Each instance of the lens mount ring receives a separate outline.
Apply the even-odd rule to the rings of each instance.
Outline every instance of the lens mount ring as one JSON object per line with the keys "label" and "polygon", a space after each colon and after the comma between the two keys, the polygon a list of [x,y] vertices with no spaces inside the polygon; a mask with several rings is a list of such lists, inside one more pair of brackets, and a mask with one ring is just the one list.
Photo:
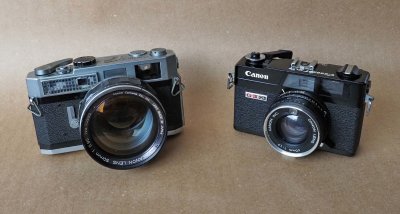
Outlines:
{"label": "lens mount ring", "polygon": [[[126,169],[135,168],[148,162],[157,155],[164,143],[167,135],[167,124],[165,111],[161,103],[151,91],[144,88],[143,86],[135,84],[127,84],[121,80],[119,85],[117,80],[112,80],[109,82],[103,83],[103,86],[98,86],[94,88],[92,93],[90,90],[85,98],[81,103],[80,120],[80,132],[83,146],[92,159],[104,166],[115,169]],[[155,122],[154,126],[156,130],[153,133],[150,144],[137,154],[121,155],[113,154],[104,150],[94,138],[93,133],[92,121],[97,109],[106,100],[113,99],[119,96],[126,96],[142,100],[147,103]],[[123,80],[127,78],[120,78]]]}
{"label": "lens mount ring", "polygon": [[[327,136],[329,114],[325,105],[321,102],[317,100],[315,96],[306,96],[309,95],[302,92],[292,91],[293,92],[282,94],[271,107],[270,110],[265,119],[263,127],[264,135],[267,141],[274,150],[284,155],[292,157],[303,157],[309,155],[318,148],[321,143]],[[294,118],[298,121],[292,124],[287,124],[289,118]]]}
{"label": "lens mount ring", "polygon": [[[280,153],[287,156],[294,157],[301,157],[306,156],[310,154],[318,147],[320,140],[320,136],[319,127],[315,120],[311,118],[308,114],[301,109],[297,107],[289,106],[281,106],[272,110],[267,116],[265,120],[263,128],[265,137],[266,137],[267,141],[271,146],[275,150]],[[305,115],[309,118],[308,123],[309,121],[311,127],[315,127],[312,132],[312,135],[313,143],[311,144],[307,142],[307,144],[313,146],[305,146],[303,142],[302,148],[297,145],[291,145],[287,142],[280,138],[278,135],[275,127],[280,119],[291,114],[285,113],[291,110],[296,110],[299,114],[303,113]],[[308,136],[306,140],[311,139]]]}

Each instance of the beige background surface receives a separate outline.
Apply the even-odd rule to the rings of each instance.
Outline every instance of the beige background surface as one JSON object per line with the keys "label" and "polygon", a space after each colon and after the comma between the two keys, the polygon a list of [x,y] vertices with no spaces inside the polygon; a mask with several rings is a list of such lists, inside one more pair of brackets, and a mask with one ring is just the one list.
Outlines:
{"label": "beige background surface", "polygon": [[[243,1],[94,1],[2,1],[0,5],[0,186],[0,213],[203,213],[400,213],[400,207],[400,129],[399,104],[400,76],[398,72],[400,51],[400,1]],[[184,94],[186,125],[182,134],[169,140],[157,159],[145,167],[127,171],[110,170],[95,163],[84,151],[59,156],[43,156],[39,154],[32,118],[26,107],[28,102],[24,75],[35,67],[61,58],[88,55],[101,56],[124,53],[137,49],[150,49],[154,47],[164,47],[174,49],[180,60],[180,70],[187,88]],[[241,56],[253,50],[266,51],[276,49],[292,49],[295,55],[307,60],[316,59],[324,63],[353,64],[371,72],[373,84],[372,93],[376,98],[372,113],[365,119],[360,147],[356,156],[352,158],[321,152],[302,159],[288,159],[273,151],[262,138],[233,130],[233,91],[226,90],[226,75]]]}

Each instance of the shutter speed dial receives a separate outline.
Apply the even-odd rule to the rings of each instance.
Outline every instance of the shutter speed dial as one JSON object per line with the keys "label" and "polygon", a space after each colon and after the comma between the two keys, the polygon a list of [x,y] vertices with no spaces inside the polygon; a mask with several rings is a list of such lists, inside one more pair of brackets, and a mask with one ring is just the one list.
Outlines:
{"label": "shutter speed dial", "polygon": [[73,62],[74,66],[79,67],[84,67],[92,65],[96,63],[96,58],[92,56],[82,56],[84,57],[80,57],[73,60]]}

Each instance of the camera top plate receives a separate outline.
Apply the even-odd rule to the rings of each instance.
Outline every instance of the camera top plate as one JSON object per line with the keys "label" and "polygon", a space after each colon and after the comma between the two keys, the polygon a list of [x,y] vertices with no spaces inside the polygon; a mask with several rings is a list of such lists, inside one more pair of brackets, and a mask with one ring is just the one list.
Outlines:
{"label": "camera top plate", "polygon": [[145,75],[142,69],[147,68],[156,69],[157,73],[152,76],[147,74],[148,79],[142,80],[146,82],[153,82],[173,79],[179,77],[178,70],[178,60],[173,51],[163,48],[155,48],[149,51],[138,50],[125,54],[100,57],[86,56],[73,59],[71,58],[62,59],[39,67],[28,73],[26,80],[27,84],[29,97],[33,97],[37,98],[44,97],[83,92],[88,90],[103,80],[113,76],[125,76],[135,78]]}
{"label": "camera top plate", "polygon": [[[318,63],[316,60],[309,62],[303,61],[298,58],[292,59],[292,51],[286,50],[280,50],[276,51],[259,53],[255,52],[246,55],[239,60],[235,67],[235,73],[228,78],[228,89],[234,85],[239,85],[248,88],[249,90],[254,89],[266,91],[273,93],[282,93],[282,91],[297,90],[303,90],[321,96],[324,101],[329,102],[357,107],[361,105],[365,102],[365,98],[368,94],[371,84],[369,72],[358,68],[357,66],[347,64],[343,66],[338,65]],[[251,59],[256,58],[260,60]]]}

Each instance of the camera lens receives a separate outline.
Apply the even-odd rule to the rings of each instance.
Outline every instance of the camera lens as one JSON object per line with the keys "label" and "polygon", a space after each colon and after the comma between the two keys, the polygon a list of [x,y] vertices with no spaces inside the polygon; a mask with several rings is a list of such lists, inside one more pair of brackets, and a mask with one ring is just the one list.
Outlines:
{"label": "camera lens", "polygon": [[167,134],[167,128],[165,112],[160,102],[147,84],[137,79],[122,77],[116,77],[105,80],[89,91],[81,102],[80,115],[80,122],[81,136],[84,148],[93,159],[104,166],[115,169],[126,169],[138,167],[148,162],[157,155],[165,141]]}
{"label": "camera lens", "polygon": [[153,113],[146,102],[140,98],[124,95],[113,97],[103,101],[99,104],[96,110],[93,114],[90,124],[90,128],[92,131],[92,135],[94,140],[101,149],[115,155],[131,155],[140,153],[151,145],[156,135],[155,133],[157,129],[155,118],[153,117]]}
{"label": "camera lens", "polygon": [[264,124],[264,133],[267,140],[273,149],[285,155],[293,157],[302,157],[311,154],[327,136],[329,115],[328,110],[324,103],[320,102],[316,96],[307,92],[301,91],[291,91],[283,94],[271,105],[270,110],[266,117]]}
{"label": "camera lens", "polygon": [[309,128],[307,124],[306,119],[300,116],[294,115],[289,115],[280,119],[277,123],[278,123],[277,130],[280,137],[284,140],[290,143],[294,144],[298,144],[302,143],[306,139],[309,132],[308,129]]}

